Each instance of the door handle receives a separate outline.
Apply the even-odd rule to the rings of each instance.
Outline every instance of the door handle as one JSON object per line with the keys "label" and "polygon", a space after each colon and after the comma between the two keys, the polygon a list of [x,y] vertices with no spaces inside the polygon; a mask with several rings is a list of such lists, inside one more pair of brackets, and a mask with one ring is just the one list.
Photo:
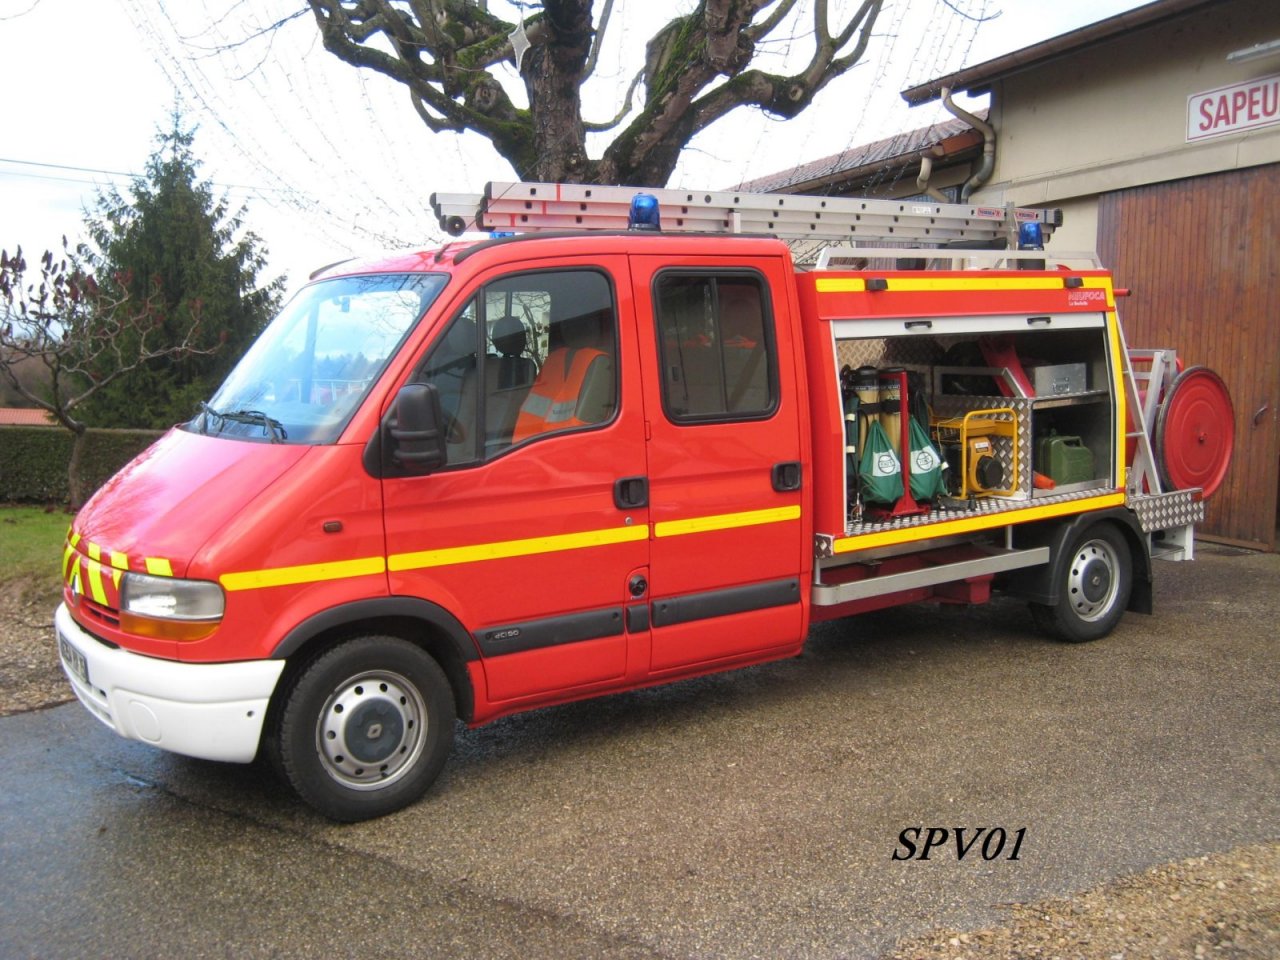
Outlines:
{"label": "door handle", "polygon": [[1260,424],[1264,416],[1270,408],[1269,402],[1264,402],[1262,406],[1257,410],[1253,416],[1252,420],[1255,427]]}
{"label": "door handle", "polygon": [[777,492],[789,492],[799,490],[801,486],[802,471],[800,462],[796,461],[777,463],[772,468],[771,480],[773,489]]}
{"label": "door handle", "polygon": [[618,479],[614,485],[614,498],[615,506],[621,510],[638,508],[647,506],[648,496],[647,478],[643,476],[637,476]]}

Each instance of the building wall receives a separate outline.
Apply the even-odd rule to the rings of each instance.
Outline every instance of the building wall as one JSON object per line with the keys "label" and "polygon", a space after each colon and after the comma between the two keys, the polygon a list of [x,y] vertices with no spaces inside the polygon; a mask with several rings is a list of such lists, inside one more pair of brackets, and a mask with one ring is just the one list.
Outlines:
{"label": "building wall", "polygon": [[[1275,549],[1275,498],[1261,492],[1278,490],[1280,423],[1275,410],[1280,400],[1280,335],[1275,298],[1280,278],[1280,256],[1275,242],[1280,233],[1280,163],[1110,192],[1100,199],[1099,251],[1122,284],[1133,283],[1133,295],[1119,306],[1131,347],[1175,347],[1188,366],[1206,365],[1222,377],[1235,410],[1231,427],[1207,415],[1196,419],[1197,431],[1175,433],[1166,455],[1195,462],[1200,430],[1212,432],[1219,440],[1233,427],[1236,446],[1222,487],[1208,500],[1204,530],[1236,544]],[[1183,403],[1205,401],[1199,387],[1191,387]]]}
{"label": "building wall", "polygon": [[991,118],[998,132],[996,164],[991,181],[974,197],[984,201],[1039,205],[1144,185],[1280,161],[1280,124],[1188,143],[1188,97],[1220,87],[1280,74],[1280,53],[1241,64],[1227,63],[1227,53],[1280,37],[1280,3],[1233,0],[1127,35],[998,82],[992,90]]}
{"label": "building wall", "polygon": [[1063,207],[1065,225],[1051,239],[1052,250],[1097,249],[1121,286],[1133,288],[1134,297],[1121,305],[1131,346],[1175,347],[1186,364],[1206,364],[1222,375],[1234,404],[1235,449],[1226,481],[1210,502],[1201,534],[1243,545],[1275,550],[1280,493],[1280,347],[1274,300],[1280,281],[1280,254],[1277,191],[1280,186],[1280,123],[1198,140],[1200,116],[1189,109],[1189,98],[1224,87],[1272,78],[1280,85],[1280,53],[1242,63],[1228,63],[1226,54],[1280,38],[1280,2],[1227,1],[1126,35],[999,81],[992,88],[990,116],[997,133],[996,163],[991,181],[973,196],[980,202]]}

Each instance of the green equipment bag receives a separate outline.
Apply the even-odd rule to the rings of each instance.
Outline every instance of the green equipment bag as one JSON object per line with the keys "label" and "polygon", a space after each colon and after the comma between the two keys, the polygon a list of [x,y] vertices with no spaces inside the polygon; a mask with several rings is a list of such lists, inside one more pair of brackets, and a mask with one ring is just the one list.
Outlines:
{"label": "green equipment bag", "polygon": [[860,460],[859,471],[862,487],[862,495],[865,502],[894,503],[902,496],[904,490],[900,462],[877,418],[871,419]]}
{"label": "green equipment bag", "polygon": [[915,418],[911,416],[909,426],[910,452],[910,488],[912,496],[916,501],[931,501],[946,492],[943,474],[945,463],[932,443],[927,433]]}

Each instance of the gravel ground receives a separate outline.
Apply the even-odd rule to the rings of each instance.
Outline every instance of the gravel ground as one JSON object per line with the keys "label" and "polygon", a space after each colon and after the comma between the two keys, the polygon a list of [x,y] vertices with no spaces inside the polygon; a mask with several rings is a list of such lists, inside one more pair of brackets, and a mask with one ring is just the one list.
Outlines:
{"label": "gravel ground", "polygon": [[1245,846],[1227,853],[1190,859],[1154,868],[1092,889],[1072,898],[1010,905],[1011,919],[1003,925],[979,931],[942,931],[901,945],[885,960],[1019,960],[1034,958],[1073,960],[1182,960],[1186,958],[1229,958],[1233,960],[1269,960],[1280,956],[1280,843]]}
{"label": "gravel ground", "polygon": [[[1083,892],[1070,898],[1007,905],[1009,919],[1001,925],[981,930],[944,930],[899,945],[885,960],[1051,960],[1172,960],[1176,958],[1226,958],[1230,960],[1269,960],[1280,957],[1280,843],[1267,842],[1157,867]],[[52,639],[52,612],[57,596],[34,582],[9,584],[0,590],[0,716],[53,706],[72,699],[60,669]],[[1226,551],[1202,548],[1202,556],[1226,555]],[[1272,559],[1280,576],[1279,555]]]}
{"label": "gravel ground", "polygon": [[0,588],[0,716],[62,704],[74,698],[60,668],[53,639],[52,615],[58,601],[58,592],[31,580],[10,582]]}

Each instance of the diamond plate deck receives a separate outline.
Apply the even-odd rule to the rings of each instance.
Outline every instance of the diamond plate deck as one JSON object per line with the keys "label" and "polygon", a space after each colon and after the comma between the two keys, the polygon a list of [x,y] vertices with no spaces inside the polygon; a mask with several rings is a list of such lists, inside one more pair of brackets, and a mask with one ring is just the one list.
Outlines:
{"label": "diamond plate deck", "polygon": [[1205,510],[1199,489],[1187,489],[1161,494],[1130,496],[1128,503],[1135,513],[1144,532],[1163,530],[1203,521]]}

